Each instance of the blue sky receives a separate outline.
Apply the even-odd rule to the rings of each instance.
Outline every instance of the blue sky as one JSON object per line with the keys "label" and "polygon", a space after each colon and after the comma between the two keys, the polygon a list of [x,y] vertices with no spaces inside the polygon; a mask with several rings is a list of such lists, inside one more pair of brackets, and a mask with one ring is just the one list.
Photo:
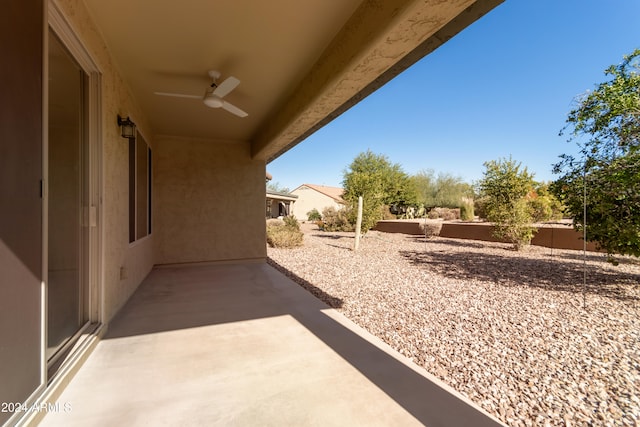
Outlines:
{"label": "blue sky", "polygon": [[291,190],[304,183],[341,186],[344,171],[358,154],[369,149],[375,153],[387,156],[391,162],[400,164],[408,175],[429,169],[458,176],[470,183],[481,178],[485,161],[512,156],[534,173],[537,180],[554,180],[551,167],[561,153],[575,153],[576,147],[559,134],[575,97],[605,80],[604,70],[610,65],[621,62],[623,56],[640,47],[640,0],[507,0],[501,5],[326,126],[269,164],[267,168],[276,183]]}

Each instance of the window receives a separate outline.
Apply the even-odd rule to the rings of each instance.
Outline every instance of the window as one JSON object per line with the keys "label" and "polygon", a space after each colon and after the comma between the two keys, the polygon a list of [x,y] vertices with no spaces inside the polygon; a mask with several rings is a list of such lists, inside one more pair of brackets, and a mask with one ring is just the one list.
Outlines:
{"label": "window", "polygon": [[136,138],[129,139],[129,241],[133,242],[147,236],[151,233],[151,191],[152,159],[151,150],[142,136],[140,132],[136,132]]}

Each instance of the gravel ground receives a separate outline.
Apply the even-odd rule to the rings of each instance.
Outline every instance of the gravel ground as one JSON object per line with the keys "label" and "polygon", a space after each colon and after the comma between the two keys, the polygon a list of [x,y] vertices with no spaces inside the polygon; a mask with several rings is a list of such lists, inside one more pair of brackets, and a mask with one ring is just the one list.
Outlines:
{"label": "gravel ground", "polygon": [[283,270],[315,295],[475,402],[510,426],[564,425],[569,426],[639,426],[640,420],[640,260],[623,258],[617,267],[607,263],[602,255],[589,253],[586,260],[587,286],[583,286],[584,263],[582,252],[535,247],[518,253],[505,244],[434,237],[426,240],[419,236],[369,232],[357,253],[352,251],[353,233],[322,233],[313,224],[302,224],[305,235],[304,247],[293,249],[268,249],[269,262]]}

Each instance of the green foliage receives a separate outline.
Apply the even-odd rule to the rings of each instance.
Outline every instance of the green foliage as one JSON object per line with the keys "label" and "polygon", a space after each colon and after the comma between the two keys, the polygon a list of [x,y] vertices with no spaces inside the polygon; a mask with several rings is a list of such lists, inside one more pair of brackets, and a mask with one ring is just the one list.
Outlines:
{"label": "green foliage", "polygon": [[361,231],[365,233],[374,226],[376,222],[384,217],[384,205],[408,206],[416,204],[417,199],[415,189],[408,175],[404,172],[399,164],[392,164],[386,156],[374,154],[370,150],[356,156],[356,157],[345,172],[343,177],[344,199],[350,203],[349,216],[350,222],[354,225],[356,221],[358,197],[363,196],[363,214]]}
{"label": "green foliage", "polygon": [[531,226],[533,219],[531,206],[528,202],[528,197],[534,186],[533,176],[528,171],[526,167],[522,168],[520,163],[511,158],[488,161],[484,163],[485,171],[479,183],[479,189],[482,197],[486,198],[485,203],[486,218],[495,224],[495,237],[513,243],[515,248],[519,250],[530,244],[531,240],[536,229]]}
{"label": "green foliage", "polygon": [[474,209],[475,213],[478,217],[482,219],[486,219],[487,217],[487,213],[486,208],[488,199],[485,195],[480,197],[476,197],[474,200]]}
{"label": "green foliage", "polygon": [[281,186],[280,183],[276,182],[271,182],[266,185],[267,191],[269,191],[279,193],[289,193],[290,189],[287,187]]}
{"label": "green foliage", "polygon": [[303,243],[303,234],[300,230],[299,222],[292,216],[284,217],[284,220],[271,219],[267,221],[266,232],[267,230],[267,242],[271,247],[280,248],[289,248],[301,246]]}
{"label": "green foliage", "polygon": [[626,155],[607,161],[590,161],[585,173],[578,170],[568,173],[554,183],[553,188],[566,206],[566,211],[573,216],[574,229],[584,232],[584,210],[586,206],[586,232],[587,240],[596,242],[599,248],[606,251],[609,255],[618,254],[640,256],[640,150],[634,150]]}
{"label": "green foliage", "polygon": [[309,221],[318,221],[322,219],[322,217],[321,215],[316,208],[313,208],[311,211],[307,212],[307,217]]}
{"label": "green foliage", "polygon": [[474,204],[473,199],[468,198],[465,200],[463,200],[460,206],[460,219],[463,221],[473,221],[475,217],[474,210]]}
{"label": "green foliage", "polygon": [[284,221],[285,226],[293,230],[300,230],[300,225],[296,218],[295,217],[291,215],[292,216],[287,216],[283,218],[283,223]]}
{"label": "green foliage", "polygon": [[335,232],[336,231],[353,231],[354,227],[349,220],[349,209],[345,208],[338,210],[332,207],[328,207],[323,210],[322,215],[322,229],[325,231]]}
{"label": "green foliage", "polygon": [[582,156],[596,159],[611,159],[640,147],[640,49],[636,49],[632,54],[624,57],[624,61],[618,65],[612,65],[605,71],[605,75],[610,75],[612,79],[598,85],[594,91],[588,92],[578,99],[578,105],[568,114],[567,123],[563,131],[570,129],[571,140],[575,140],[585,136],[589,137],[586,142],[580,142]]}
{"label": "green foliage", "polygon": [[532,211],[532,218],[534,222],[542,222],[562,219],[563,215],[563,207],[561,203],[554,194],[551,193],[549,189],[549,184],[545,183],[535,183],[534,189],[528,196],[528,202]]}
{"label": "green foliage", "polygon": [[579,149],[579,156],[562,155],[559,163],[554,166],[554,172],[562,175],[552,186],[552,191],[566,207],[567,214],[573,217],[574,228],[582,232],[585,226],[584,212],[586,206],[586,240],[595,242],[609,254],[623,254],[640,256],[640,56],[640,49],[636,49],[631,55],[625,56],[622,64],[610,66],[604,74],[612,77],[580,98],[576,107],[570,111],[564,131],[570,130],[570,141],[577,142]]}
{"label": "green foliage", "polygon": [[433,170],[424,170],[411,177],[417,192],[417,201],[419,205],[423,205],[429,207],[444,207],[455,208],[460,207],[464,199],[473,197],[473,187],[460,178],[447,173],[441,173],[436,177]]}

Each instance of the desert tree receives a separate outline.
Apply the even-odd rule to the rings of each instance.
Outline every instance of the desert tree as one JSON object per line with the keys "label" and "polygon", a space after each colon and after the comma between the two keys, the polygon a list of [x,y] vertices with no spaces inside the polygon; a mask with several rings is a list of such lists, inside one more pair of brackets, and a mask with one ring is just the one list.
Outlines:
{"label": "desert tree", "polygon": [[427,207],[437,207],[458,208],[467,200],[473,197],[473,186],[467,183],[460,177],[447,173],[440,173],[436,176],[433,170],[429,169],[420,171],[411,177],[417,192],[417,202]]}
{"label": "desert tree", "polygon": [[393,204],[407,206],[416,204],[416,193],[412,182],[399,164],[390,162],[387,157],[368,150],[357,155],[345,171],[343,177],[344,199],[349,202],[351,207],[350,211],[355,219],[358,196],[363,196],[363,217],[361,231],[365,232],[374,226],[377,221],[383,218],[386,207]]}
{"label": "desert tree", "polygon": [[594,242],[610,255],[615,254],[640,255],[640,49],[636,49],[619,64],[611,66],[604,71],[609,78],[594,89],[577,98],[575,107],[569,113],[561,134],[568,133],[569,141],[577,144],[579,149],[577,156],[563,154],[554,168],[554,172],[562,175],[552,184],[552,189],[565,206],[568,214],[573,217],[574,228],[579,231],[586,232],[586,240]]}
{"label": "desert tree", "polygon": [[485,203],[486,218],[494,223],[495,229],[494,235],[498,238],[513,243],[515,248],[519,250],[530,244],[532,238],[536,230],[532,225],[533,219],[533,210],[529,200],[535,184],[533,177],[526,167],[522,167],[521,163],[514,160],[510,157],[509,159],[492,160],[484,163],[485,170],[481,179],[478,183],[478,190]]}

